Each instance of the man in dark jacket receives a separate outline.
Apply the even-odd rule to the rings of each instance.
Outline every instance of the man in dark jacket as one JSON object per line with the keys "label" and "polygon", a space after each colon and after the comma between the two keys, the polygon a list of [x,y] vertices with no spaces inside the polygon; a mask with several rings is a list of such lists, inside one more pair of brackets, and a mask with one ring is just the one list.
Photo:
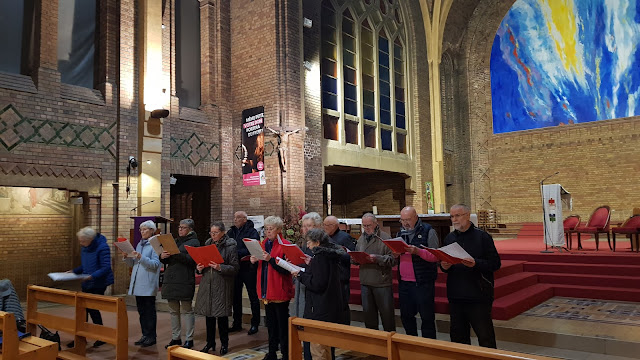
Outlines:
{"label": "man in dark jacket", "polygon": [[394,254],[399,256],[399,295],[401,319],[407,335],[418,336],[416,316],[419,312],[422,321],[421,332],[422,337],[436,339],[435,316],[435,283],[437,276],[437,258],[424,249],[420,248],[420,244],[430,248],[439,248],[439,243],[436,231],[428,224],[424,223],[419,219],[415,208],[410,206],[402,209],[400,222],[403,228],[398,235],[411,247],[403,254]]}
{"label": "man in dark jacket", "polygon": [[174,345],[182,345],[181,336],[181,311],[185,314],[186,328],[185,342],[183,347],[188,348],[192,348],[195,323],[195,318],[192,303],[195,291],[195,276],[196,264],[186,250],[185,246],[199,247],[200,243],[194,230],[195,226],[193,219],[184,219],[180,221],[178,229],[178,236],[175,240],[180,253],[172,255],[165,251],[160,254],[160,261],[166,265],[161,292],[163,300],[167,298],[171,317],[172,340],[164,348]]}
{"label": "man in dark jacket", "polygon": [[478,338],[479,345],[485,347],[496,348],[495,334],[491,315],[493,299],[494,274],[501,266],[501,261],[494,244],[492,237],[487,233],[475,227],[470,221],[470,208],[462,204],[457,204],[452,207],[450,211],[451,220],[455,230],[446,236],[444,244],[449,245],[457,242],[471,257],[463,260],[461,264],[453,265],[443,261],[440,266],[447,274],[447,295],[449,303],[451,328],[450,332],[451,342],[470,344],[470,327],[472,327]]}
{"label": "man in dark jacket", "polygon": [[[111,257],[110,248],[105,237],[88,226],[79,230],[76,235],[81,246],[81,265],[72,270],[75,274],[85,274],[90,276],[82,281],[82,291],[93,294],[104,295],[107,287],[115,282],[111,266]],[[87,315],[90,316],[94,324],[102,325],[102,320],[100,312],[94,309],[87,309]],[[94,348],[105,343],[99,340],[94,343]],[[75,344],[72,342],[67,345],[72,348]]]}
{"label": "man in dark jacket", "polygon": [[243,211],[237,211],[234,215],[234,224],[227,232],[228,237],[235,240],[240,265],[240,269],[235,278],[233,306],[233,325],[229,330],[230,332],[242,330],[242,292],[243,284],[246,287],[250,302],[252,315],[251,326],[247,335],[252,335],[258,332],[258,328],[260,321],[260,307],[258,297],[256,292],[257,270],[257,264],[251,264],[249,259],[250,255],[248,250],[242,239],[246,238],[260,240],[260,237],[252,221],[247,219],[247,213]]}
{"label": "man in dark jacket", "polygon": [[[350,275],[351,261],[349,255],[345,252],[341,257],[339,264],[340,272],[340,280],[342,287],[342,291],[344,311],[342,324],[350,325],[350,312],[348,304],[349,304],[350,292]],[[355,250],[355,246],[354,239],[349,234],[339,229],[338,219],[334,216],[329,216],[324,219],[323,225],[325,231],[329,236],[332,243],[345,247],[351,251]]]}

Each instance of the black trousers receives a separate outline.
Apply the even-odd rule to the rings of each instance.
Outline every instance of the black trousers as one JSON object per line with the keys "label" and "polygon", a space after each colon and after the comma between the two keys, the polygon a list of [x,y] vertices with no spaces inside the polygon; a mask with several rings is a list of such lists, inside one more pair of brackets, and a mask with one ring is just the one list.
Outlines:
{"label": "black trousers", "polygon": [[235,278],[233,308],[233,326],[239,326],[242,322],[242,291],[243,285],[246,287],[250,302],[251,310],[252,314],[251,323],[252,326],[258,326],[260,322],[260,305],[256,290],[257,274],[257,268],[246,261],[242,261],[240,264],[240,269]]}
{"label": "black trousers", "polygon": [[418,336],[417,321],[415,316],[419,313],[422,321],[421,329],[422,333],[422,337],[436,339],[435,312],[435,281],[430,281],[426,283],[419,284],[415,282],[400,281],[399,286],[399,295],[401,319],[407,335]]}
{"label": "black trousers", "polygon": [[288,329],[289,307],[289,301],[284,302],[274,303],[269,303],[265,305],[266,320],[268,332],[269,352],[270,355],[275,358],[279,345],[283,360],[284,359],[288,359]]}
{"label": "black trousers", "polygon": [[216,321],[218,325],[219,335],[220,341],[222,346],[228,346],[229,340],[229,323],[228,317],[206,317],[206,334],[207,344],[215,348],[216,340],[215,342],[216,326]]}
{"label": "black trousers", "polygon": [[457,343],[470,344],[470,327],[472,327],[478,338],[479,345],[485,347],[492,348],[496,348],[496,342],[494,329],[491,316],[492,306],[492,302],[482,303],[459,303],[449,302],[450,320],[450,333],[451,341]]}
{"label": "black trousers", "polygon": [[[90,316],[93,323],[96,324],[101,325],[103,324],[101,314],[98,310],[94,309],[89,309],[87,308],[86,314],[87,314],[85,322],[88,318]],[[106,290],[106,287],[103,287],[99,288],[93,288],[81,290],[86,293],[101,295],[105,295],[104,294]]]}
{"label": "black trousers", "polygon": [[343,305],[345,306],[345,310],[343,316],[343,324],[348,325],[350,325],[351,318],[350,313],[350,309],[348,305],[349,304],[350,294],[350,284],[348,280],[347,282],[343,282],[341,283],[342,287],[342,291]]}
{"label": "black trousers", "polygon": [[147,338],[155,340],[157,336],[156,335],[157,314],[156,309],[156,296],[136,296],[136,302],[137,310],[139,314],[139,320],[143,336]]}

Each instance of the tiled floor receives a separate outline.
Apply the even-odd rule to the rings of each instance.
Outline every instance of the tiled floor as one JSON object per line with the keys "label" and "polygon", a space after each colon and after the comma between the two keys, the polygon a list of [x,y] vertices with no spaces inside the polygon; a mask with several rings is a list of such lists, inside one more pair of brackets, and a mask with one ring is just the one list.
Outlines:
{"label": "tiled floor", "polygon": [[[498,348],[506,350],[570,359],[584,359],[619,360],[633,358],[640,358],[640,304],[617,302],[608,302],[562,298],[554,298],[510,320],[495,322],[499,339]],[[167,312],[158,312],[158,344],[149,348],[141,348],[132,344],[141,336],[136,309],[130,307],[128,312],[129,328],[129,359],[166,359],[166,351],[163,346],[170,340],[170,318]],[[225,358],[239,360],[261,360],[266,352],[267,332],[262,326],[257,334],[249,336],[244,332],[230,334],[230,352]],[[110,345],[105,345],[99,348],[88,350],[90,359],[110,359],[114,357],[114,348]],[[201,349],[205,344],[205,327],[203,318],[196,317],[195,349]],[[338,351],[338,359],[345,360],[366,358],[361,354],[350,352]],[[52,307],[49,311],[72,315],[73,311],[69,308]],[[72,338],[67,334],[61,334],[62,343],[66,344]],[[438,340],[450,340],[447,333],[438,333]],[[105,323],[115,323],[115,319],[105,314]],[[438,319],[448,321],[448,315],[438,315]],[[623,353],[626,357],[610,355]],[[397,332],[402,333],[403,329],[399,327]],[[363,326],[359,322],[353,326]]]}

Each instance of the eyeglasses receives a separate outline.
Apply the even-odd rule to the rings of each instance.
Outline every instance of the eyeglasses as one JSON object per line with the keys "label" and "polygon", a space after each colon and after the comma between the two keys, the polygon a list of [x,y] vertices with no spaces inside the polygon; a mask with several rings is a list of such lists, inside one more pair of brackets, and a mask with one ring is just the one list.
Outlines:
{"label": "eyeglasses", "polygon": [[189,227],[187,226],[180,226],[177,228],[182,229],[189,229]]}
{"label": "eyeglasses", "polygon": [[362,224],[362,227],[365,228],[373,228],[378,224]]}
{"label": "eyeglasses", "polygon": [[451,213],[450,218],[455,219],[453,218],[458,218],[469,215],[471,213],[463,213],[461,214],[452,214]]}
{"label": "eyeglasses", "polygon": [[275,227],[270,227],[268,226],[264,228],[266,231],[273,231],[279,229]]}
{"label": "eyeglasses", "polygon": [[217,235],[221,233],[220,231],[212,231],[208,233],[213,236]]}

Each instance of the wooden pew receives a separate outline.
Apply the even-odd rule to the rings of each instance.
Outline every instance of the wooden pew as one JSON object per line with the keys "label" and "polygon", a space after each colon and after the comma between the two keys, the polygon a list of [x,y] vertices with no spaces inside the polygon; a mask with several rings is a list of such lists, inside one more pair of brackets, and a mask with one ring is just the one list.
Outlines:
{"label": "wooden pew", "polygon": [[224,360],[225,358],[209,354],[207,354],[197,351],[184,348],[178,344],[173,346],[169,347],[167,352],[169,360]]}
{"label": "wooden pew", "polygon": [[76,296],[77,292],[65,290],[49,288],[35,285],[28,285],[27,290],[27,310],[26,315],[27,327],[27,331],[35,335],[37,330],[38,323],[48,328],[64,332],[71,334],[75,334],[76,328],[76,324],[75,319],[38,311],[38,302],[47,302],[75,307],[76,303]]}
{"label": "wooden pew", "polygon": [[3,333],[3,343],[0,352],[0,360],[55,360],[57,352],[57,344],[34,336],[30,336],[20,340],[18,338],[18,333],[16,327],[15,317],[13,313],[0,312],[0,329]]}
{"label": "wooden pew", "polygon": [[492,349],[437,340],[428,339],[382,331],[355,327],[343,325],[292,317],[289,320],[289,355],[291,360],[301,360],[302,356],[301,340],[382,357],[392,360],[434,360],[438,359],[475,360],[493,359],[506,360],[546,360],[551,358]]}
{"label": "wooden pew", "polygon": [[[87,338],[99,340],[115,346],[116,350],[116,360],[123,360],[128,358],[128,318],[126,309],[126,305],[123,298],[78,292],[76,295],[75,316],[75,344],[74,348],[60,352],[57,358],[71,360],[84,358],[86,354],[86,350]],[[94,309],[104,312],[116,313],[116,327],[109,327],[105,325],[99,325],[87,322],[87,309]]]}

